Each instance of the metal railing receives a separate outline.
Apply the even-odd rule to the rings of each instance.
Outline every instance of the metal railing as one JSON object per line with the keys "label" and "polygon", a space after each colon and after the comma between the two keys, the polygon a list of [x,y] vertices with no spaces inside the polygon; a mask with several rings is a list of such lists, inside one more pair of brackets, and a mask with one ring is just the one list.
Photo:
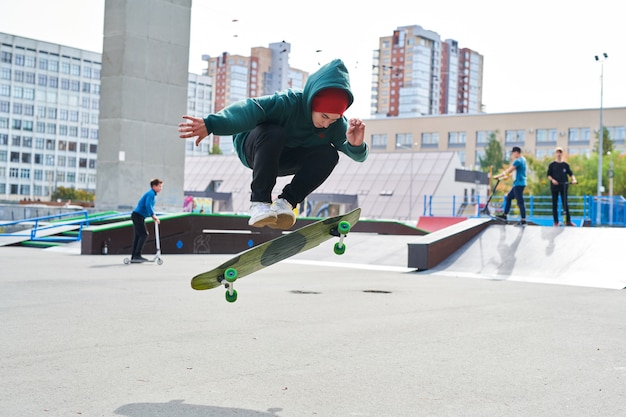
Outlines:
{"label": "metal railing", "polygon": [[[0,236],[25,237],[24,241],[55,242],[62,242],[81,241],[83,228],[94,222],[100,222],[116,218],[125,218],[130,216],[130,212],[119,213],[118,212],[90,215],[88,210],[62,213],[6,222],[0,221]],[[73,236],[59,236],[60,233],[70,230],[64,230],[71,226],[71,231],[76,234]]]}
{"label": "metal railing", "polygon": [[[593,226],[607,226],[626,227],[626,200],[623,196],[609,197],[602,197],[600,201],[601,219],[598,225],[596,220],[597,196],[584,195],[586,196],[568,196],[568,202],[571,218]],[[470,199],[463,196],[441,196],[423,195],[423,216],[436,216],[457,217],[480,216],[487,202],[486,198],[478,196]],[[544,219],[551,224],[552,220],[552,196],[524,196],[527,218]],[[491,214],[498,214],[502,212],[504,205],[504,196],[500,195],[492,198],[488,207]],[[519,209],[514,201],[509,215],[513,217],[519,216]],[[557,210],[561,219],[563,219],[563,211],[562,204],[559,197]]]}

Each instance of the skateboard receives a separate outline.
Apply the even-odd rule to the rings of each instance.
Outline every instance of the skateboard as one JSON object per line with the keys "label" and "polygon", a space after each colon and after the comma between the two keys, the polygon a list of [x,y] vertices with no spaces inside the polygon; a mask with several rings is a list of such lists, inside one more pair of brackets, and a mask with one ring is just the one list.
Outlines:
{"label": "skateboard", "polygon": [[191,281],[191,287],[196,290],[205,290],[215,288],[224,285],[226,289],[226,301],[231,302],[237,301],[237,292],[234,288],[234,281],[302,252],[309,250],[334,237],[338,237],[339,241],[334,244],[334,253],[340,255],[345,252],[346,246],[343,241],[351,229],[359,220],[361,209],[357,208],[349,213],[320,220],[246,250],[215,268],[209,271],[194,276]]}

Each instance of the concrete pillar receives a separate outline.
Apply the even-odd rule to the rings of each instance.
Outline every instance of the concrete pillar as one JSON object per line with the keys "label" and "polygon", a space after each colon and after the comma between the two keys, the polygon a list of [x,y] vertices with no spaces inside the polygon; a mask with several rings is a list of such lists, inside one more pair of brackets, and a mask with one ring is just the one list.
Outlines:
{"label": "concrete pillar", "polygon": [[96,207],[101,210],[133,208],[141,195],[149,189],[149,182],[153,177],[164,180],[164,187],[157,200],[157,210],[181,211],[183,202],[185,141],[178,139],[177,128],[181,115],[187,114],[187,96],[191,0],[105,0],[105,9],[99,118],[99,137],[97,169]]}

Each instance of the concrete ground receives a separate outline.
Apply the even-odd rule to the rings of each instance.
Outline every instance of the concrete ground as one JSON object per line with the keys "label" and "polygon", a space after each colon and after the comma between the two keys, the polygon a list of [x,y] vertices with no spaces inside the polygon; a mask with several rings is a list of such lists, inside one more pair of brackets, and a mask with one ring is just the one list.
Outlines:
{"label": "concrete ground", "polygon": [[81,256],[74,250],[48,250],[14,247],[0,248],[0,324],[0,416],[254,417],[263,416],[495,416],[580,416],[617,417],[626,415],[626,296],[623,290],[495,279],[475,279],[436,272],[410,272],[406,268],[406,243],[398,238],[349,235],[346,257],[326,256],[332,252],[332,242],[237,281],[239,300],[233,304],[226,303],[222,289],[195,291],[188,286],[191,277],[228,259],[226,255],[164,255],[164,264],[123,265],[121,256]]}

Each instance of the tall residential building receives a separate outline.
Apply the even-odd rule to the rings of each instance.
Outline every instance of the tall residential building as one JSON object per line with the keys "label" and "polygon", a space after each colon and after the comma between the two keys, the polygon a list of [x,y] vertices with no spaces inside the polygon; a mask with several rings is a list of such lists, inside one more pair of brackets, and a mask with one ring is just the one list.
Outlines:
{"label": "tall residential building", "polygon": [[471,113],[480,113],[482,109],[482,74],[483,60],[481,55],[467,48],[459,48],[457,42],[453,40],[442,41],[437,33],[423,28],[417,25],[398,27],[391,36],[379,38],[379,49],[374,51],[373,60],[372,115],[383,117],[412,116],[444,114]]}
{"label": "tall residential building", "polygon": [[[49,200],[57,187],[75,188],[94,192],[96,187],[96,166],[98,150],[101,54],[38,40],[0,33],[0,200]],[[203,115],[212,112],[212,82],[208,76],[189,74],[188,110],[191,115]],[[210,143],[196,148],[191,141],[186,154],[209,153]]]}
{"label": "tall residential building", "polygon": [[96,166],[98,142],[98,125],[100,86],[101,54],[36,40],[0,33],[0,199],[17,200],[23,199],[44,200],[49,199],[52,191],[58,186],[71,187],[94,191],[96,186]]}
{"label": "tall residential building", "polygon": [[[213,82],[212,78],[206,75],[190,74],[188,84],[188,115],[198,117],[204,117],[213,112]],[[195,141],[188,140],[186,143],[186,155],[190,156],[197,155],[209,155],[212,147],[211,141],[207,140],[202,141],[199,146],[195,146]]]}
{"label": "tall residential building", "polygon": [[252,47],[250,56],[232,55],[226,52],[216,57],[203,56],[203,60],[207,61],[208,65],[206,75],[212,78],[214,83],[215,101],[214,110],[218,111],[235,102],[246,98],[272,94],[290,88],[303,88],[308,76],[307,72],[289,67],[289,54],[292,46],[285,41],[271,44],[267,47]]}
{"label": "tall residential building", "polygon": [[[304,88],[308,76],[307,72],[289,67],[289,54],[292,46],[288,43],[283,41],[270,44],[269,47],[252,47],[250,56],[232,55],[226,52],[216,57],[203,56],[203,60],[207,61],[208,65],[206,73],[213,80],[214,94],[214,111],[218,111],[231,104],[247,98],[273,94],[273,93],[291,88],[299,89]],[[213,136],[213,141],[211,146],[219,148],[222,153],[232,153],[232,138]]]}

